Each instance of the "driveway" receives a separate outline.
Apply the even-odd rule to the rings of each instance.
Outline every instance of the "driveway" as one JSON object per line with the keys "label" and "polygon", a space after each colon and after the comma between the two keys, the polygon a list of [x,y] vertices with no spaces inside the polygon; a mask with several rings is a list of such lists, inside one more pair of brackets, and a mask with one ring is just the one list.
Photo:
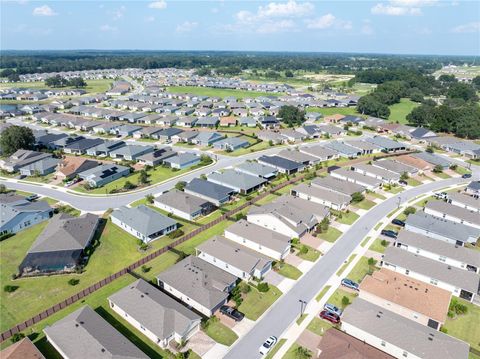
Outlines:
{"label": "driveway", "polygon": [[313,358],[317,357],[318,348],[317,350],[319,344],[321,340],[321,337],[307,329],[302,332],[297,340],[297,344],[310,350],[313,354]]}
{"label": "driveway", "polygon": [[217,344],[215,341],[202,331],[198,331],[187,343],[184,348],[186,352],[186,350],[190,349],[203,358],[203,355],[213,348]]}
{"label": "driveway", "polygon": [[284,281],[286,278],[273,270],[271,270],[265,275],[264,280],[266,282],[274,286],[279,287],[279,286],[283,280]]}

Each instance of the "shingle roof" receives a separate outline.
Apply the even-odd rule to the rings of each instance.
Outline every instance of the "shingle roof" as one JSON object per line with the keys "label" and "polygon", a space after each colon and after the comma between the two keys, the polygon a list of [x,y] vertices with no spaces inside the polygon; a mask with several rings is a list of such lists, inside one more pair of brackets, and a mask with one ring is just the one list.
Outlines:
{"label": "shingle roof", "polygon": [[429,359],[467,359],[469,354],[469,345],[455,338],[384,309],[357,297],[353,303],[346,308],[342,317],[342,321],[362,330],[395,346],[407,351],[420,358]]}
{"label": "shingle roof", "polygon": [[287,170],[291,170],[300,169],[304,167],[301,163],[289,160],[282,157],[276,156],[262,156],[257,160],[263,162],[267,164]]}
{"label": "shingle roof", "polygon": [[140,279],[135,282],[125,287],[108,298],[113,303],[121,309],[141,325],[151,332],[157,337],[161,339],[169,338],[171,334],[176,333],[182,336],[189,330],[193,322],[199,322],[201,317],[169,296],[148,283],[144,279]]}
{"label": "shingle roof", "polygon": [[187,213],[192,213],[201,210],[204,205],[208,204],[208,201],[196,196],[188,194],[178,190],[174,189],[169,191],[162,194],[155,198],[155,202],[158,202],[181,211]]}
{"label": "shingle roof", "polygon": [[450,204],[444,201],[428,201],[425,206],[426,209],[428,209],[439,212],[448,216],[454,217],[474,224],[480,225],[480,214],[476,212]]}
{"label": "shingle roof", "polygon": [[97,359],[103,359],[107,358],[116,359],[148,359],[148,356],[145,354],[120,333],[98,314],[88,306],[84,306],[67,316],[54,323],[52,326],[47,326],[44,330],[49,339],[53,341],[57,347],[71,359],[82,359],[86,358]]}
{"label": "shingle roof", "polygon": [[330,176],[324,177],[318,177],[312,180],[311,185],[315,187],[324,188],[330,191],[337,192],[345,195],[350,196],[354,193],[361,192],[365,191],[365,187],[351,182],[346,181]]}
{"label": "shingle roof", "polygon": [[223,290],[236,281],[237,277],[227,272],[222,270],[199,258],[194,256],[188,256],[157,276],[158,280],[166,283],[198,303],[207,308],[212,309],[225,300],[229,294]]}
{"label": "shingle roof", "polygon": [[278,171],[273,167],[261,164],[257,162],[245,162],[235,167],[238,171],[256,175],[264,177],[273,174],[274,174]]}
{"label": "shingle roof", "polygon": [[192,192],[197,193],[210,198],[217,200],[221,200],[225,198],[230,196],[234,191],[230,188],[207,181],[202,179],[194,178],[186,185],[185,189]]}
{"label": "shingle roof", "polygon": [[309,185],[305,183],[302,183],[292,188],[292,192],[293,191],[307,195],[313,197],[328,201],[334,204],[341,205],[349,204],[351,200],[351,196],[345,194],[322,188],[315,186]]}
{"label": "shingle roof", "polygon": [[158,212],[144,205],[139,206],[130,208],[123,206],[112,212],[111,216],[116,218],[142,234],[146,236],[150,236],[178,223],[170,218],[161,214]]}
{"label": "shingle roof", "polygon": [[240,172],[238,172],[232,169],[227,169],[220,173],[218,172],[214,172],[207,176],[209,181],[223,185],[229,187],[233,189],[249,190],[256,187],[261,185],[267,182],[264,178],[255,176]]}

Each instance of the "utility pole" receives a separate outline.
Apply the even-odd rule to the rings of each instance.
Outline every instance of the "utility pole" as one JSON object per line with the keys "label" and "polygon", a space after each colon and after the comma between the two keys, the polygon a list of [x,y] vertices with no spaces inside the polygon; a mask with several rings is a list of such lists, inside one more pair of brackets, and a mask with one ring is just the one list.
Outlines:
{"label": "utility pole", "polygon": [[301,305],[300,312],[300,318],[303,315],[304,311],[305,307],[306,309],[307,302],[301,299],[299,299],[300,305]]}

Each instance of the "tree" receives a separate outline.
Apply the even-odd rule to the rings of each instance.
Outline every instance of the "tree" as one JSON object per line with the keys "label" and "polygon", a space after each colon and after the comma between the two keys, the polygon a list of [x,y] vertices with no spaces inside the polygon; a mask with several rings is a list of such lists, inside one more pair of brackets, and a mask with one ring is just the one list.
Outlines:
{"label": "tree", "polygon": [[127,180],[124,184],[123,188],[126,190],[130,190],[135,188],[136,186],[134,184]]}
{"label": "tree", "polygon": [[400,177],[400,180],[405,181],[409,179],[409,176],[407,172],[403,172]]}
{"label": "tree", "polygon": [[295,106],[287,105],[281,107],[279,112],[278,117],[282,119],[282,121],[290,127],[298,126],[302,125],[305,121],[305,111],[301,110]]}
{"label": "tree", "polygon": [[183,191],[186,185],[186,182],[184,181],[180,181],[175,184],[175,189],[180,190],[178,191]]}
{"label": "tree", "polygon": [[20,149],[29,150],[34,149],[35,143],[35,138],[31,129],[27,127],[19,126],[10,126],[3,131],[0,137],[0,148],[3,155],[8,156]]}
{"label": "tree", "polygon": [[425,151],[428,153],[433,153],[435,152],[435,148],[432,146],[428,146]]}
{"label": "tree", "polygon": [[154,198],[153,194],[147,194],[145,197],[146,201],[151,204],[154,202]]}
{"label": "tree", "polygon": [[2,194],[7,193],[7,189],[5,185],[4,184],[0,184],[0,194]]}
{"label": "tree", "polygon": [[359,192],[356,192],[352,194],[351,198],[353,203],[357,203],[363,201],[365,198],[363,194]]}
{"label": "tree", "polygon": [[406,209],[402,212],[407,216],[411,214],[414,214],[416,211],[417,210],[413,207],[410,206],[406,208],[404,208]]}
{"label": "tree", "polygon": [[144,184],[148,183],[148,175],[146,171],[145,170],[141,170],[139,173],[139,180],[138,180],[140,184]]}
{"label": "tree", "polygon": [[8,293],[12,293],[16,291],[19,287],[20,286],[10,285],[5,285],[4,287],[4,291]]}
{"label": "tree", "polygon": [[477,76],[472,79],[472,84],[479,92],[480,90],[480,75]]}
{"label": "tree", "polygon": [[69,285],[74,286],[78,285],[80,281],[79,279],[73,278],[69,280],[68,283]]}
{"label": "tree", "polygon": [[302,346],[298,346],[295,350],[295,358],[300,359],[308,359],[312,357],[312,352],[308,349]]}
{"label": "tree", "polygon": [[443,167],[441,165],[437,165],[433,168],[433,172],[436,173],[442,173],[443,171]]}
{"label": "tree", "polygon": [[452,98],[460,98],[464,100],[465,101],[476,101],[478,100],[478,96],[476,94],[475,89],[471,85],[464,83],[456,83],[449,87],[447,94],[447,97]]}
{"label": "tree", "polygon": [[269,286],[267,282],[262,282],[257,285],[257,288],[260,293],[261,292],[268,292],[269,288]]}
{"label": "tree", "polygon": [[64,87],[68,85],[68,80],[63,77],[59,75],[55,75],[57,76],[50,77],[45,80],[45,85],[49,87],[57,88],[60,87]]}
{"label": "tree", "polygon": [[286,72],[285,70],[285,77],[290,78],[294,77],[294,75],[292,71],[291,70],[287,70]]}
{"label": "tree", "polygon": [[390,110],[387,105],[379,101],[375,96],[371,95],[367,95],[360,98],[357,105],[357,111],[360,113],[381,118],[387,119],[390,114]]}
{"label": "tree", "polygon": [[77,77],[70,79],[68,82],[68,86],[71,86],[77,88],[83,88],[87,86],[87,84],[83,78],[79,77]]}
{"label": "tree", "polygon": [[347,296],[343,296],[341,300],[342,306],[345,307],[349,305],[350,304],[350,300]]}

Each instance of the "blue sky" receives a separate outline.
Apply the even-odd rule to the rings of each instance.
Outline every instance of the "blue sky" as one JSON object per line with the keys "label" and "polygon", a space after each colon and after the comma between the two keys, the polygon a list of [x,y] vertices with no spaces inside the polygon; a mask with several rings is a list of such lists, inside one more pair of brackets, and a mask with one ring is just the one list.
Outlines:
{"label": "blue sky", "polygon": [[154,2],[142,1],[30,1],[26,0],[14,1],[0,0],[1,12],[1,49],[140,49],[163,50],[228,50],[281,51],[356,52],[425,54],[480,55],[480,1],[448,0],[308,1],[231,1],[185,1],[163,0]]}

